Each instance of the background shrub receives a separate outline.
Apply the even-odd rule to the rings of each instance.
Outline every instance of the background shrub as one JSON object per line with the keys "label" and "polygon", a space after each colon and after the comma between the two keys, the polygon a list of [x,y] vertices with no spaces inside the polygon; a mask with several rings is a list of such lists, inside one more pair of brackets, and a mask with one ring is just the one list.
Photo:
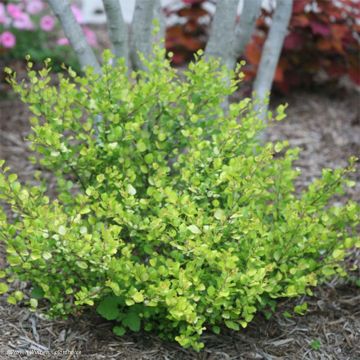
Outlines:
{"label": "background shrub", "polygon": [[[346,174],[354,169],[354,158],[347,169],[324,169],[322,178],[316,180],[301,194],[295,193],[294,180],[300,172],[291,166],[299,149],[288,149],[286,142],[259,144],[256,135],[265,127],[258,119],[252,101],[246,98],[224,111],[222,105],[225,98],[236,90],[237,81],[227,82],[233,76],[214,61],[191,63],[182,80],[164,59],[164,52],[158,49],[153,60],[144,62],[149,71],[133,73],[130,79],[122,61],[112,67],[109,51],[105,53],[101,76],[88,69],[84,77],[79,77],[70,69],[67,77],[59,74],[59,86],[50,85],[49,62],[39,73],[29,69],[27,82],[17,83],[16,75],[7,70],[13,87],[33,113],[31,142],[42,170],[53,172],[57,180],[57,191],[50,195],[43,172],[34,175],[39,185],[23,184],[3,163],[0,178],[0,198],[12,208],[9,217],[3,209],[0,213],[0,238],[6,243],[8,267],[0,275],[5,278],[0,287],[1,293],[8,293],[8,302],[26,301],[34,310],[40,302],[51,316],[78,315],[89,307],[95,307],[104,318],[114,322],[114,332],[120,336],[127,331],[154,330],[163,338],[175,339],[184,347],[202,348],[201,335],[206,328],[218,334],[222,325],[235,330],[246,327],[257,311],[272,312],[276,299],[312,293],[310,288],[334,274],[346,275],[341,263],[348,249],[359,244],[356,227],[359,222],[359,205],[352,202],[342,206],[331,206],[331,196],[342,193],[347,182]],[[16,279],[28,282],[33,290],[24,293],[11,284]],[[274,116],[275,121],[283,119],[286,106],[281,105]]]}
{"label": "background shrub", "polygon": [[[320,82],[334,82],[345,76],[355,84],[360,86],[359,40],[359,32],[360,10],[358,4],[352,0],[344,0],[338,1],[330,0],[296,0],[294,4],[293,11],[289,27],[289,33],[285,39],[284,46],[274,79],[274,87],[285,93],[292,88],[302,86],[308,87]],[[250,80],[255,76],[260,59],[260,55],[268,30],[268,20],[271,13],[263,10],[263,15],[258,22],[258,30],[246,51],[246,59],[249,64],[247,71],[247,76]]]}
{"label": "background shrub", "polygon": [[[288,92],[292,88],[304,86],[312,86],[318,82],[334,82],[345,76],[349,78],[355,85],[360,85],[359,46],[359,32],[360,10],[357,2],[353,0],[295,0],[288,33],[274,79],[274,88],[284,93]],[[180,19],[178,23],[170,26],[167,30],[167,49],[174,52],[173,65],[182,65],[193,58],[193,54],[199,49],[205,49],[212,14],[210,10],[212,1],[203,0],[183,1],[183,6],[174,6],[174,10],[168,9],[171,15],[176,14]],[[263,10],[258,22],[252,41],[248,44],[244,58],[248,63],[243,70],[246,75],[246,80],[252,81],[256,75],[264,43],[271,23],[272,8]]]}

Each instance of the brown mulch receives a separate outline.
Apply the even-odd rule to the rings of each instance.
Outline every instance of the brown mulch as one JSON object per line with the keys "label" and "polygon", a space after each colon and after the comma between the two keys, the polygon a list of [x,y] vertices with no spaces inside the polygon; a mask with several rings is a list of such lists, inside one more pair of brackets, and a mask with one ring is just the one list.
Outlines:
{"label": "brown mulch", "polygon": [[[358,271],[353,273],[353,278],[346,281],[337,279],[318,288],[313,297],[287,301],[281,304],[275,315],[267,322],[260,314],[244,331],[236,332],[226,330],[219,336],[208,333],[204,335],[206,349],[198,354],[182,348],[175,343],[164,343],[154,334],[143,333],[126,335],[120,339],[111,333],[112,325],[93,314],[88,314],[76,319],[62,320],[47,320],[40,312],[32,313],[20,306],[7,305],[4,297],[0,298],[0,360],[21,358],[34,359],[150,359],[198,359],[204,360],[233,359],[290,359],[328,359],[351,360],[360,359],[360,288],[354,284],[359,275]],[[292,146],[300,146],[303,151],[296,165],[304,171],[298,181],[299,188],[306,186],[313,179],[321,174],[321,168],[344,166],[350,155],[360,156],[360,134],[359,95],[334,91],[334,94],[298,93],[284,99],[289,103],[288,119],[270,128],[268,134],[270,140],[287,139]],[[28,112],[20,102],[10,98],[0,101],[0,159],[4,159],[22,179],[30,178],[35,169],[27,160],[29,153],[24,138],[29,131]],[[308,301],[309,310],[305,315],[288,318],[283,316],[284,310],[289,310],[302,301]],[[360,202],[360,170],[353,175],[356,185],[346,194],[347,198]],[[360,265],[359,253],[354,252],[348,262]],[[3,260],[0,255],[0,268]]]}

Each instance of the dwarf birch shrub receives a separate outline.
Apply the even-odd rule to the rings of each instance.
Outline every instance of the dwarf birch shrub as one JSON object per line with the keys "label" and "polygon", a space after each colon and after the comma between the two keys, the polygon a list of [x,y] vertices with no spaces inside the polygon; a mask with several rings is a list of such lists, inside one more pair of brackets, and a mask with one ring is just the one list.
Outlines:
{"label": "dwarf birch shrub", "polygon": [[[0,197],[12,208],[8,219],[4,209],[0,216],[0,236],[6,245],[8,267],[1,274],[3,278],[0,288],[10,303],[25,302],[34,310],[40,305],[51,316],[79,315],[91,306],[106,319],[113,322],[115,334],[122,335],[127,331],[154,330],[163,338],[175,339],[184,347],[202,348],[201,335],[205,329],[219,333],[223,325],[235,330],[246,327],[257,311],[272,312],[276,299],[312,294],[311,288],[330,276],[346,274],[342,264],[347,249],[360,245],[356,227],[359,222],[359,205],[351,202],[341,206],[332,206],[330,202],[333,195],[342,193],[348,182],[346,174],[354,170],[354,158],[347,169],[324,170],[323,175],[300,194],[295,192],[294,181],[300,172],[292,166],[299,149],[289,149],[286,142],[259,144],[256,136],[265,127],[258,118],[250,98],[230,105],[228,112],[223,110],[224,99],[235,91],[237,81],[227,82],[233,75],[214,61],[195,61],[180,78],[159,49],[152,60],[146,62],[147,72],[140,71],[129,76],[123,62],[110,66],[110,54],[105,52],[101,76],[89,69],[80,77],[70,69],[67,76],[60,75],[58,85],[50,85],[49,63],[39,72],[32,71],[29,63],[28,81],[18,83],[15,75],[8,71],[13,88],[32,111],[31,148],[39,155],[33,158],[45,172],[51,171],[57,179],[56,191],[50,193],[43,172],[36,174],[37,187],[21,182],[3,163],[0,178]],[[32,290],[24,293],[17,289],[15,280],[26,281]],[[274,117],[279,120],[284,117],[284,106],[280,106]]]}

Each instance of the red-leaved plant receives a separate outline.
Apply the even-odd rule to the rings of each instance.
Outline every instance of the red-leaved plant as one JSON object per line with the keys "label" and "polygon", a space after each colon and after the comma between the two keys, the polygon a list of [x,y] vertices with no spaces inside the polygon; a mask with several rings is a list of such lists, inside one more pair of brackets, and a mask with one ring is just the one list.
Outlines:
{"label": "red-leaved plant", "polygon": [[[289,32],[285,40],[281,57],[275,75],[274,86],[284,92],[295,86],[307,86],[313,84],[316,79],[337,80],[346,74],[355,84],[360,85],[359,47],[360,35],[360,10],[358,2],[351,0],[296,0],[294,4],[293,12],[289,27]],[[268,30],[266,19],[271,14],[264,11],[258,22],[257,31],[252,41],[247,47],[245,57],[248,63],[246,74],[248,79],[252,79],[255,75],[260,59],[262,47]]]}
{"label": "red-leaved plant", "polygon": [[[360,9],[358,0],[295,0],[289,28],[289,32],[285,40],[283,51],[275,74],[274,87],[282,92],[286,92],[291,88],[298,86],[310,86],[318,79],[327,80],[337,80],[346,75],[356,84],[360,85],[359,45],[360,41]],[[193,53],[199,49],[205,47],[207,38],[208,22],[203,20],[211,15],[205,5],[211,1],[197,0],[184,0],[182,6],[169,10],[169,14],[176,14],[181,20],[167,29],[166,46],[168,51],[174,52],[173,65],[180,65],[192,59]],[[263,45],[269,28],[267,20],[271,19],[271,11],[263,10],[261,17],[258,19],[256,31],[244,54],[247,64],[243,69],[247,80],[254,80],[260,59]]]}

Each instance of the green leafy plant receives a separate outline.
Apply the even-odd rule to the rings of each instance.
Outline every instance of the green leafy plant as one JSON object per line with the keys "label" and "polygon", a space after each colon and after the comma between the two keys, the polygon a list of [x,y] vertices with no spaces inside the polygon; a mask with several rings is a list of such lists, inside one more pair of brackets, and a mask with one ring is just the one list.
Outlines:
{"label": "green leafy plant", "polygon": [[[34,157],[44,171],[34,175],[38,185],[20,182],[3,163],[0,178],[0,198],[10,206],[11,214],[7,217],[5,210],[0,211],[0,237],[6,243],[8,267],[1,273],[4,280],[0,288],[11,304],[21,300],[35,309],[40,304],[52,316],[80,315],[82,311],[94,306],[105,319],[114,322],[114,332],[121,336],[127,331],[154,330],[164,339],[175,339],[184,347],[202,348],[201,335],[205,328],[219,334],[223,325],[235,331],[247,326],[257,311],[274,311],[276,299],[312,293],[311,288],[334,274],[346,275],[342,263],[348,249],[360,245],[355,226],[359,223],[359,205],[352,202],[334,207],[329,202],[333,194],[341,194],[348,181],[345,176],[354,169],[354,158],[347,169],[324,170],[322,178],[315,180],[306,191],[296,194],[294,181],[300,172],[292,166],[299,149],[289,149],[286,142],[259,144],[257,135],[265,126],[258,118],[251,100],[247,98],[223,110],[224,98],[234,92],[238,81],[227,81],[234,76],[215,61],[196,60],[180,77],[164,58],[164,51],[157,49],[151,60],[144,62],[148,71],[134,73],[129,77],[123,61],[111,66],[111,55],[106,51],[101,76],[88,69],[82,78],[69,68],[68,77],[60,74],[58,85],[50,85],[48,61],[42,71],[34,72],[29,64],[28,81],[18,83],[15,74],[7,70],[13,87],[33,113],[30,139],[32,148],[39,155]],[[32,292],[23,294],[12,282],[17,279],[31,284]],[[49,191],[45,174],[50,171],[56,176],[56,191]],[[286,106],[280,106],[273,118],[282,120]]]}
{"label": "green leafy plant", "polygon": [[321,346],[321,344],[320,340],[316,339],[314,339],[310,344],[311,348],[316,351],[320,350]]}

